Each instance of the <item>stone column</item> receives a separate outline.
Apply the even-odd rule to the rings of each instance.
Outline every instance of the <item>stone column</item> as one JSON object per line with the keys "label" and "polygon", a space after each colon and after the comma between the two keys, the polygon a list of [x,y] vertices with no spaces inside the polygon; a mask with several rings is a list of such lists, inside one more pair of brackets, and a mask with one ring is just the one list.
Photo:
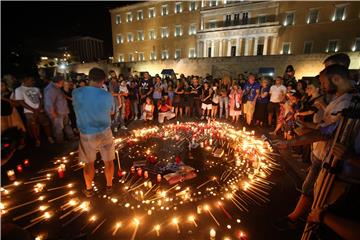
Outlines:
{"label": "stone column", "polygon": [[248,56],[249,54],[249,48],[251,39],[250,38],[246,38],[245,40],[244,38],[244,45],[245,43],[244,52],[244,56]]}
{"label": "stone column", "polygon": [[220,39],[222,40],[219,40],[219,49],[218,56],[221,57],[222,57],[222,53],[223,49],[222,42],[224,40]]}
{"label": "stone column", "polygon": [[203,30],[204,30],[204,19],[201,15],[200,29]]}
{"label": "stone column", "polygon": [[241,38],[237,38],[236,43],[236,54],[234,55],[239,56],[241,55],[241,47],[240,49],[241,45]]}
{"label": "stone column", "polygon": [[254,44],[253,55],[256,56],[257,54],[258,41],[258,37],[255,37],[254,40]]}
{"label": "stone column", "polygon": [[203,57],[207,57],[207,43],[205,39],[203,49],[204,49],[203,52]]}
{"label": "stone column", "polygon": [[227,42],[227,56],[231,56],[231,39],[228,39]]}
{"label": "stone column", "polygon": [[212,40],[211,43],[211,57],[214,57],[215,49],[215,40]]}
{"label": "stone column", "polygon": [[268,42],[268,36],[265,36],[264,39],[263,51],[263,55],[269,55],[267,54]]}
{"label": "stone column", "polygon": [[276,52],[277,41],[278,37],[277,36],[273,36],[271,40],[271,55],[275,55],[279,53]]}

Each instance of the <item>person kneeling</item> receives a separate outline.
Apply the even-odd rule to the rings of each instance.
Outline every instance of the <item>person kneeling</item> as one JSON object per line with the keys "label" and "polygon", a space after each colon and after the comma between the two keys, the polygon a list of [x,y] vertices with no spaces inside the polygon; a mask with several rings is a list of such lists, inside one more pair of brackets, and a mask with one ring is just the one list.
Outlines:
{"label": "person kneeling", "polygon": [[161,101],[158,102],[158,119],[159,123],[163,123],[165,119],[169,120],[175,117],[175,113],[173,111],[172,112],[173,108],[171,105],[170,99],[169,99],[167,94],[165,93],[161,100]]}

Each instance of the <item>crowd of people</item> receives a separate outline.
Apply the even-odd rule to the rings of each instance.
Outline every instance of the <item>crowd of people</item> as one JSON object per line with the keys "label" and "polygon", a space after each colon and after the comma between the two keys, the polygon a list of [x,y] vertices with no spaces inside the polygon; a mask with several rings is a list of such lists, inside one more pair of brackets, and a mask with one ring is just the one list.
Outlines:
{"label": "crowd of people", "polygon": [[[208,76],[167,76],[163,78],[159,75],[151,76],[147,71],[141,76],[118,76],[115,71],[111,71],[106,75],[103,70],[95,68],[90,71],[88,81],[75,82],[67,80],[62,76],[57,76],[43,89],[35,88],[33,77],[28,75],[22,77],[22,84],[11,92],[2,80],[2,130],[14,126],[28,132],[33,139],[36,146],[40,146],[40,127],[44,130],[48,142],[64,142],[64,135],[70,141],[80,137],[79,158],[85,163],[84,172],[86,187],[84,194],[90,198],[93,194],[91,183],[94,177],[94,162],[98,148],[105,163],[105,171],[108,194],[112,192],[112,179],[114,170],[113,159],[115,158],[112,140],[112,134],[126,129],[132,121],[142,121],[154,124],[162,124],[166,121],[176,118],[177,120],[192,119],[199,121],[211,121],[216,120],[229,121],[236,125],[255,127],[266,127],[274,138],[281,139],[275,142],[275,147],[284,148],[301,149],[304,161],[310,162],[310,169],[303,184],[301,197],[293,211],[275,223],[279,230],[295,228],[300,218],[309,213],[313,197],[315,182],[326,154],[329,150],[329,140],[334,133],[339,119],[334,114],[348,107],[353,96],[357,93],[358,79],[351,79],[349,72],[350,59],[346,54],[338,53],[327,58],[324,62],[325,68],[316,76],[302,80],[296,80],[294,67],[290,64],[286,67],[284,75],[273,78],[258,76],[252,73],[240,74],[236,80],[227,75],[219,79]],[[333,219],[344,217],[335,212],[314,209],[309,215],[309,221],[326,224],[341,236],[352,237],[353,233],[344,222],[357,227],[360,223],[352,218],[333,223]],[[338,146],[334,153],[342,158],[346,155],[350,159],[358,159],[360,148],[359,132],[348,147]],[[22,109],[27,128],[25,128],[17,109]]]}

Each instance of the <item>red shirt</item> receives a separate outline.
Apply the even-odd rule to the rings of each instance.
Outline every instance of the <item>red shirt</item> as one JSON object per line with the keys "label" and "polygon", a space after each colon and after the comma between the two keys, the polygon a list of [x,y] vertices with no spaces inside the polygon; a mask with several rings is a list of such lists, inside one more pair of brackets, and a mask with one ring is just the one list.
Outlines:
{"label": "red shirt", "polygon": [[171,110],[172,109],[168,106],[171,106],[171,103],[169,98],[168,98],[165,103],[166,104],[162,104],[162,102],[163,100],[158,101],[158,107],[161,106],[160,110],[158,111],[162,112],[166,112]]}

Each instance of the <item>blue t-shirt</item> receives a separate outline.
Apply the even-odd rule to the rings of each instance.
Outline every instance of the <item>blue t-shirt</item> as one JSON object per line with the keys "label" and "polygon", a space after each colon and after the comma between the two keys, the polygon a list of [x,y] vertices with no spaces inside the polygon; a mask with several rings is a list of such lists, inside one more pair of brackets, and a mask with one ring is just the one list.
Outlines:
{"label": "blue t-shirt", "polygon": [[262,98],[261,95],[263,93],[267,93],[265,92],[269,93],[270,90],[270,87],[268,86],[265,88],[264,88],[261,86],[258,98],[257,97],[257,102],[260,103],[261,103],[265,104],[269,102],[270,98],[269,94],[266,97]]}
{"label": "blue t-shirt", "polygon": [[251,85],[248,81],[244,86],[244,90],[243,88],[244,93],[247,97],[248,102],[249,101],[253,101],[256,95],[256,90],[259,90],[261,86],[258,82],[253,82],[255,83]]}
{"label": "blue t-shirt", "polygon": [[73,91],[73,105],[77,120],[77,125],[79,129],[82,134],[94,134],[99,133],[110,127],[111,121],[110,115],[112,110],[114,106],[114,101],[112,96],[110,93],[99,88],[88,86],[78,88]]}

